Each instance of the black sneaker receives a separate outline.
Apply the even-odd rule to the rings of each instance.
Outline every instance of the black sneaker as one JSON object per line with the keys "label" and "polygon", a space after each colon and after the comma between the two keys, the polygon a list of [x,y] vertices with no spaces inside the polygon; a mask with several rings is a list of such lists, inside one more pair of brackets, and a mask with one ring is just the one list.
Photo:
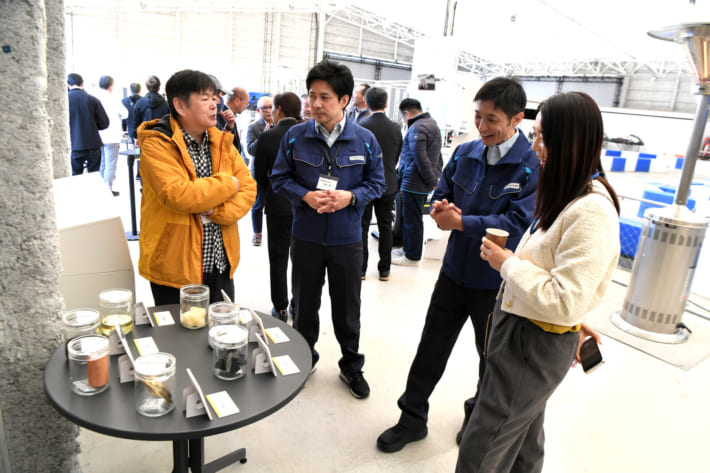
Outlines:
{"label": "black sneaker", "polygon": [[379,274],[379,280],[382,281],[388,281],[390,276],[390,271],[380,271]]}
{"label": "black sneaker", "polygon": [[426,437],[428,433],[426,425],[415,427],[409,427],[399,423],[394,426],[384,431],[377,439],[377,446],[380,451],[387,453],[395,452],[400,450],[408,443],[420,440]]}
{"label": "black sneaker", "polygon": [[113,191],[113,190],[111,191],[113,196],[116,197],[120,195],[121,194],[117,191]]}
{"label": "black sneaker", "polygon": [[368,397],[370,393],[370,388],[361,371],[360,372],[346,373],[341,371],[339,376],[342,381],[350,387],[351,394],[358,399],[363,399]]}

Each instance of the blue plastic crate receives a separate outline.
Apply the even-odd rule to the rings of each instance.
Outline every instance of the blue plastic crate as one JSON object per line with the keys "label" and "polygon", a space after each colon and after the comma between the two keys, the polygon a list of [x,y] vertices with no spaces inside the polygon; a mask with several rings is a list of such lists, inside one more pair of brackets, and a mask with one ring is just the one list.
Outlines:
{"label": "blue plastic crate", "polygon": [[613,150],[607,149],[605,154],[606,156],[619,157],[621,156],[621,151],[619,150]]}
{"label": "blue plastic crate", "polygon": [[[654,188],[656,187],[643,190],[642,199],[659,202],[659,205],[655,205],[647,202],[640,202],[637,214],[638,217],[643,218],[645,210],[649,208],[664,207],[673,203],[675,195],[675,188],[670,188],[666,187],[662,189]],[[687,206],[691,211],[695,208],[695,199],[688,197]]]}
{"label": "blue plastic crate", "polygon": [[645,158],[654,159],[658,156],[656,154],[644,153],[639,153],[638,157],[641,158]]}
{"label": "blue plastic crate", "polygon": [[629,218],[621,216],[619,219],[620,225],[620,244],[621,248],[620,253],[625,256],[633,258],[637,251],[642,228],[643,226],[643,220],[636,218]]}

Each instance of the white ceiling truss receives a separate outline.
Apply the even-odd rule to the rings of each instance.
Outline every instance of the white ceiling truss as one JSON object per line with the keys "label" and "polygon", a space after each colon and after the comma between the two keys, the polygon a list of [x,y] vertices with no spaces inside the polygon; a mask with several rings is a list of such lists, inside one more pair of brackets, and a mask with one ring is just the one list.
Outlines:
{"label": "white ceiling truss", "polygon": [[[121,10],[128,7],[146,11],[202,11],[225,12],[303,12],[324,13],[328,22],[334,18],[413,48],[417,39],[426,38],[424,34],[412,28],[399,24],[381,16],[352,5],[345,7],[335,2],[326,0],[314,0],[289,3],[277,0],[265,0],[260,3],[239,2],[231,5],[217,0],[204,0],[198,3],[190,0],[183,0],[167,3],[150,0],[127,0],[115,2],[97,3],[92,0],[67,0],[65,6],[67,12],[75,11],[85,13],[89,10]],[[578,76],[615,77],[629,75],[639,72],[648,72],[657,77],[682,74],[690,72],[687,61],[654,61],[608,60],[601,59],[566,61],[557,63],[545,62],[498,62],[461,50],[458,55],[457,70],[483,77],[520,75],[525,76]]]}

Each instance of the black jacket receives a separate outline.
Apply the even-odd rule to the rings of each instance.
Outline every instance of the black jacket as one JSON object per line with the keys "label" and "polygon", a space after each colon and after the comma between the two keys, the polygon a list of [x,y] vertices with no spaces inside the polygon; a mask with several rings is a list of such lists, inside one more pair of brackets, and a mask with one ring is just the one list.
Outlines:
{"label": "black jacket", "polygon": [[135,94],[130,96],[124,97],[121,102],[127,110],[128,114],[127,118],[123,120],[123,130],[127,132],[130,136],[134,136],[136,133],[137,125],[135,122],[133,113],[134,107],[137,102],[142,96]]}
{"label": "black jacket", "polygon": [[404,138],[399,173],[402,178],[401,189],[411,192],[422,194],[430,194],[439,181],[443,165],[441,150],[442,142],[440,130],[436,122],[427,111],[416,116],[408,121],[408,130]]}
{"label": "black jacket", "polygon": [[278,153],[281,140],[289,128],[298,123],[296,119],[291,118],[281,119],[276,126],[261,133],[255,143],[254,172],[254,177],[260,187],[265,193],[265,211],[267,215],[280,216],[290,216],[292,212],[291,202],[281,195],[275,193],[272,188],[269,178],[275,160]]}
{"label": "black jacket", "polygon": [[133,131],[132,138],[137,138],[136,130],[143,122],[152,120],[158,118],[162,118],[170,113],[169,107],[167,101],[160,95],[154,92],[150,92],[137,101],[133,109],[134,119],[134,123],[136,127]]}
{"label": "black jacket", "polygon": [[359,124],[363,127],[371,131],[375,136],[382,150],[383,156],[384,175],[386,183],[386,189],[383,195],[390,195],[396,193],[399,189],[396,167],[401,151],[403,140],[401,129],[399,125],[395,122],[386,117],[385,113],[375,113],[362,120]]}
{"label": "black jacket", "polygon": [[97,131],[105,129],[109,126],[109,119],[102,105],[98,99],[80,88],[69,89],[69,112],[70,124],[71,146],[72,151],[91,150],[101,148],[103,143]]}

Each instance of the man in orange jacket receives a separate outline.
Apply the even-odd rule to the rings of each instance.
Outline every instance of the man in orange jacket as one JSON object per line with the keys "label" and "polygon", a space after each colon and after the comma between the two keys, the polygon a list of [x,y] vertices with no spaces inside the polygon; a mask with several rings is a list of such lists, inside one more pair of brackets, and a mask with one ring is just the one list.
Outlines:
{"label": "man in orange jacket", "polygon": [[174,74],[165,85],[171,115],[145,123],[138,128],[138,138],[141,150],[141,169],[143,188],[141,215],[139,273],[150,281],[156,305],[179,303],[179,287],[188,284],[204,284],[210,287],[210,302],[222,300],[221,289],[234,299],[233,275],[239,261],[239,236],[237,223],[251,208],[255,199],[256,185],[239,153],[233,145],[233,136],[216,128],[217,107],[214,99],[216,87],[210,76],[198,71],[184,70]]}

